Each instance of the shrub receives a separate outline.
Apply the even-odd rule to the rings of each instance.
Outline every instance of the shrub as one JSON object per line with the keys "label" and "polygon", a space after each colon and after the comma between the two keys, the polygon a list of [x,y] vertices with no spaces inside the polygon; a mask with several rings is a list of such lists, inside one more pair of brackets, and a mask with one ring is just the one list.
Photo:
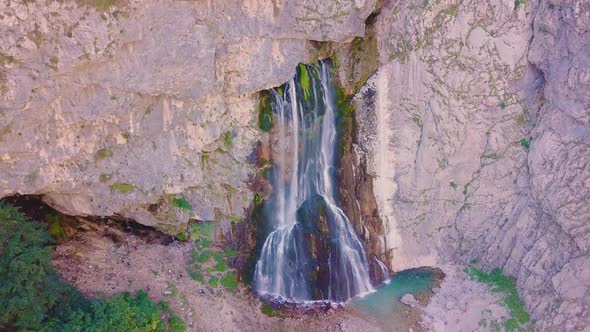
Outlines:
{"label": "shrub", "polygon": [[65,331],[157,331],[166,332],[168,323],[160,318],[161,312],[157,305],[150,300],[145,292],[139,291],[134,298],[128,293],[120,294],[105,300],[99,299],[87,300],[74,288],[62,281],[54,269],[50,257],[53,243],[45,224],[33,221],[27,218],[14,207],[0,202],[0,281],[0,330]]}
{"label": "shrub", "polygon": [[169,321],[170,332],[184,332],[186,331],[186,327],[185,323],[181,319],[176,316],[173,316],[169,318],[168,323]]}
{"label": "shrub", "polygon": [[233,290],[237,288],[238,280],[237,281],[237,276],[234,272],[230,272],[226,274],[221,278],[220,282],[222,286],[231,290]]}
{"label": "shrub", "polygon": [[489,274],[472,266],[470,266],[465,270],[471,278],[480,282],[487,284],[494,293],[502,293],[504,304],[508,309],[510,313],[510,317],[502,322],[506,331],[517,331],[529,324],[530,317],[526,310],[525,306],[518,294],[514,278],[503,274],[501,268],[495,268]]}
{"label": "shrub", "polygon": [[63,331],[166,331],[166,324],[160,317],[160,312],[157,305],[149,299],[146,292],[139,290],[134,298],[130,293],[120,294],[106,300],[93,300],[87,308],[80,308],[68,317],[67,321],[57,324],[56,330]]}
{"label": "shrub", "polygon": [[0,202],[0,281],[0,323],[0,327],[4,326],[22,329],[38,330],[49,317],[55,315],[57,311],[62,311],[61,306],[80,299],[77,293],[70,287],[62,282],[54,270],[50,258],[52,241],[45,224],[33,221],[27,218],[14,207]]}

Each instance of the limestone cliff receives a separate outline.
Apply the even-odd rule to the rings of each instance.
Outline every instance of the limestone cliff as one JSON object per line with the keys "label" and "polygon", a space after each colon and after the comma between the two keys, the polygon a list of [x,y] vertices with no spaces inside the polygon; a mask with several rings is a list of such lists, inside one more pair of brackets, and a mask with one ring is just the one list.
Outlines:
{"label": "limestone cliff", "polygon": [[258,130],[255,92],[281,84],[291,78],[298,63],[310,61],[315,55],[311,40],[343,41],[364,34],[364,20],[374,7],[374,0],[329,4],[323,1],[88,1],[53,1],[45,2],[1,0],[0,5],[0,157],[0,196],[18,194],[41,194],[46,202],[65,213],[79,215],[120,215],[173,232],[191,219],[238,222],[253,197],[247,182],[257,169],[247,160],[262,132]]}
{"label": "limestone cliff", "polygon": [[460,1],[413,1],[384,4],[374,23],[378,47],[378,69],[356,96],[359,148],[368,156],[367,172],[374,177],[374,192],[387,233],[385,241],[392,254],[390,264],[396,270],[451,261],[478,259],[484,268],[502,267],[506,273],[516,276],[519,289],[541,330],[580,330],[589,325],[590,307],[588,300],[590,269],[589,243],[590,163],[590,75],[589,3],[581,1],[507,1],[495,2],[464,0]]}
{"label": "limestone cliff", "polygon": [[517,278],[518,287],[540,330],[581,330],[590,324],[590,68],[590,3],[585,0],[484,0],[333,1],[306,0],[188,1],[86,0],[45,2],[0,0],[0,195],[38,194],[55,208],[73,215],[121,215],[174,233],[191,219],[220,221],[224,228],[240,220],[253,198],[251,187],[257,166],[250,156],[269,137],[258,128],[257,91],[280,85],[294,76],[296,64],[332,54],[339,65],[338,78],[346,93],[354,93],[355,117],[342,174],[354,187],[344,192],[345,210],[367,224],[358,229],[368,242],[368,249],[395,270],[479,258],[482,268],[500,267]]}

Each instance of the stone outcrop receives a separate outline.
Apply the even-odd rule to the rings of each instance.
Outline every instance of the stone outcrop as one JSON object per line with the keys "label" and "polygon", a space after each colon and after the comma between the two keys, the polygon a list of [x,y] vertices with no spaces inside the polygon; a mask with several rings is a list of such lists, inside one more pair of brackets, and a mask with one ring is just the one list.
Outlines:
{"label": "stone outcrop", "polygon": [[354,98],[359,132],[358,148],[368,157],[367,173],[375,178],[373,186],[381,217],[386,226],[386,246],[391,249],[392,259],[387,263],[396,270],[479,258],[483,268],[500,267],[517,278],[518,287],[540,330],[579,330],[589,325],[590,305],[587,299],[590,262],[588,251],[589,230],[590,176],[590,91],[588,70],[590,66],[589,3],[581,1],[515,1],[489,2],[465,1],[413,1],[384,4],[374,22],[378,48],[378,69]]}
{"label": "stone outcrop", "polygon": [[253,197],[248,181],[257,169],[247,160],[262,133],[257,127],[257,91],[279,85],[291,78],[297,63],[312,61],[316,51],[311,41],[344,41],[364,34],[364,21],[375,5],[374,0],[329,4],[322,1],[191,1],[50,1],[42,5],[29,1],[1,0],[0,9],[0,196],[19,194],[41,194],[46,202],[65,213],[79,215],[122,215],[173,233],[190,219],[239,222]]}
{"label": "stone outcrop", "polygon": [[338,77],[346,93],[355,93],[355,130],[340,173],[351,188],[343,191],[344,209],[366,225],[359,232],[369,243],[368,250],[395,270],[479,259],[481,268],[501,267],[516,278],[519,290],[540,330],[580,330],[590,325],[590,142],[590,2],[582,0],[480,0],[338,1],[172,1],[51,1],[41,4],[30,1],[0,1],[0,195],[37,194],[58,210],[73,215],[119,215],[175,233],[190,219],[221,221],[226,233],[230,224],[239,222],[254,196],[251,187],[259,166],[252,159],[258,141],[269,139],[257,128],[257,91],[280,85],[293,77],[297,64],[335,53],[339,68]]}

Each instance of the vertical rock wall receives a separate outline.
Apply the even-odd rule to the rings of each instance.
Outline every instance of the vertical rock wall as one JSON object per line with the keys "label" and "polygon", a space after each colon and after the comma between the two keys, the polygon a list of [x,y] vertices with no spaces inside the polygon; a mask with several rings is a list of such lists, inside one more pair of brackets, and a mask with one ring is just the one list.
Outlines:
{"label": "vertical rock wall", "polygon": [[387,234],[386,243],[392,254],[389,264],[397,270],[452,261],[468,261],[477,257],[484,268],[502,267],[506,273],[516,276],[520,292],[541,329],[582,330],[590,314],[589,288],[590,265],[588,252],[590,189],[589,118],[590,110],[588,76],[590,49],[588,2],[579,1],[496,1],[416,1],[384,3],[373,24],[377,38],[379,67],[355,97],[359,150],[367,154],[367,173],[374,177],[374,193]]}

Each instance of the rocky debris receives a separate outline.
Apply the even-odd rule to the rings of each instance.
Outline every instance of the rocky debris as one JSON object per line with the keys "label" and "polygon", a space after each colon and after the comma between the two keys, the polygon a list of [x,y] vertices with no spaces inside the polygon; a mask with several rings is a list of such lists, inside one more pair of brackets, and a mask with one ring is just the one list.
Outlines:
{"label": "rocky debris", "polygon": [[413,308],[418,304],[418,302],[415,297],[411,294],[405,294],[400,300],[400,302],[404,304]]}

